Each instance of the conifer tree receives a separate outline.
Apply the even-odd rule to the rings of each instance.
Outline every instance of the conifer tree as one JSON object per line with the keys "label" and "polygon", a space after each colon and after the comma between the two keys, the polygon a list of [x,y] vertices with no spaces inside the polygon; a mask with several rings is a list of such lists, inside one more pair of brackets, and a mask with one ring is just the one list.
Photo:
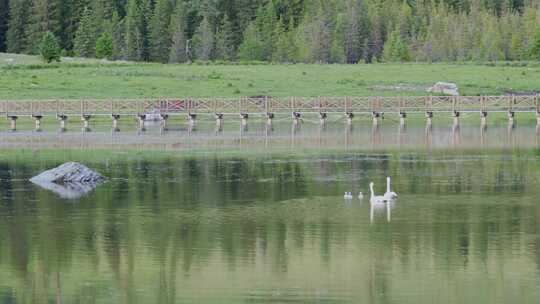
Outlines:
{"label": "conifer tree", "polygon": [[257,26],[253,21],[247,27],[244,33],[243,41],[239,48],[238,55],[239,59],[242,60],[248,61],[263,60],[263,44],[262,44]]}
{"label": "conifer tree", "polygon": [[368,24],[367,15],[362,0],[348,0],[346,4],[346,8],[343,35],[343,43],[344,51],[347,63],[357,63],[364,56],[364,47],[368,32]]}
{"label": "conifer tree", "polygon": [[30,16],[26,28],[26,42],[27,40],[26,51],[29,53],[37,53],[39,50],[39,44],[45,33],[50,32],[54,34],[60,32],[60,17],[58,5],[61,0],[31,0]]}
{"label": "conifer tree", "polygon": [[7,38],[7,30],[9,15],[9,0],[0,0],[0,52],[5,52],[7,48],[6,42]]}
{"label": "conifer tree", "polygon": [[280,20],[277,25],[274,34],[276,42],[272,56],[272,61],[277,62],[287,63],[291,63],[296,61],[296,57],[297,50],[293,30],[293,24],[294,20],[291,19],[290,24],[287,30],[284,24],[285,20]]}
{"label": "conifer tree", "polygon": [[316,63],[326,63],[330,62],[332,45],[332,38],[333,26],[330,12],[323,2],[317,2],[319,3],[315,10],[315,15],[311,17],[309,22],[306,27],[306,34],[310,44],[309,46],[310,56],[309,61]]}
{"label": "conifer tree", "polygon": [[276,15],[276,11],[274,6],[273,1],[269,1],[266,6],[259,8],[256,20],[260,39],[262,46],[262,60],[271,60],[272,56],[273,47],[275,43],[274,30],[276,28],[278,21]]}
{"label": "conifer tree", "polygon": [[531,59],[536,60],[540,60],[540,26],[539,26],[533,39],[531,45],[529,53]]}
{"label": "conifer tree", "polygon": [[62,49],[68,51],[72,50],[75,36],[76,30],[79,24],[84,8],[86,8],[87,1],[77,0],[59,0],[57,10],[58,8],[59,20],[59,31],[57,37],[59,42]]}
{"label": "conifer tree", "polygon": [[188,52],[188,44],[186,32],[187,28],[186,11],[185,5],[181,2],[177,2],[174,12],[171,18],[170,25],[170,31],[172,34],[172,42],[169,53],[169,57],[168,61],[171,63],[182,63],[186,62],[190,60]]}
{"label": "conifer tree", "polygon": [[95,48],[96,50],[96,58],[103,59],[101,58],[111,59],[113,54],[114,49],[112,35],[107,31],[106,31],[101,34],[99,38],[97,39]]}
{"label": "conifer tree", "polygon": [[22,53],[27,49],[25,28],[27,23],[28,17],[28,0],[10,0],[10,15],[8,25],[8,29],[6,35],[7,51],[11,53]]}
{"label": "conifer tree", "polygon": [[172,9],[170,0],[157,0],[150,22],[150,60],[163,63],[167,62],[169,58],[171,42],[170,25],[171,10]]}
{"label": "conifer tree", "polygon": [[[0,0],[0,51],[37,53],[40,40],[47,31],[52,31],[64,52],[70,54],[75,51],[86,56],[94,56],[97,37],[109,32],[113,42],[113,58],[120,59],[184,62],[189,60],[189,49],[202,60],[223,59],[260,60],[272,61],[335,62],[357,63],[361,61],[402,60],[406,58],[423,61],[487,60],[519,60],[531,58],[536,31],[540,24],[540,6],[536,0],[259,0]],[[182,22],[171,22],[170,15],[177,4],[183,5]],[[389,36],[397,29],[400,38]],[[87,16],[86,7],[92,14],[91,18]]]}
{"label": "conifer tree", "polygon": [[125,18],[125,37],[126,41],[125,46],[126,55],[127,59],[139,61],[142,60],[146,60],[148,55],[148,42],[147,29],[150,6],[150,1],[142,0],[128,0],[127,5],[127,14]]}
{"label": "conifer tree", "polygon": [[407,44],[401,37],[401,32],[398,26],[394,31],[392,31],[388,37],[388,39],[384,46],[384,59],[391,62],[395,61],[399,61],[401,62],[410,60],[410,53]]}
{"label": "conifer tree", "polygon": [[123,60],[127,58],[126,54],[125,24],[124,19],[120,19],[119,13],[115,11],[112,18],[111,25],[111,35],[113,47],[112,58],[115,59],[121,59]]}
{"label": "conifer tree", "polygon": [[93,13],[93,18],[95,23],[96,31],[99,35],[106,31],[110,31],[112,20],[113,15],[115,11],[114,6],[114,1],[108,0],[92,0],[92,4],[91,8]]}
{"label": "conifer tree", "polygon": [[52,32],[48,31],[44,35],[39,45],[39,51],[42,58],[46,63],[50,63],[53,61],[60,61],[60,47],[58,43],[57,39]]}
{"label": "conifer tree", "polygon": [[76,56],[85,57],[94,57],[97,37],[97,32],[96,23],[94,19],[94,15],[90,9],[86,8],[83,13],[80,23],[75,36],[74,45],[74,52]]}
{"label": "conifer tree", "polygon": [[369,38],[368,37],[369,41],[366,46],[366,50],[364,54],[364,60],[369,63],[374,60],[379,62],[382,61],[383,56],[384,40],[383,34],[384,30],[384,27],[382,23],[381,17],[376,14],[371,22],[371,34]]}
{"label": "conifer tree", "polygon": [[234,36],[232,23],[229,20],[227,14],[225,14],[222,21],[220,26],[216,35],[216,58],[226,60],[235,60],[235,55]]}
{"label": "conifer tree", "polygon": [[213,59],[215,44],[214,33],[208,16],[204,16],[202,20],[193,37],[193,46],[195,58],[200,60],[207,61]]}

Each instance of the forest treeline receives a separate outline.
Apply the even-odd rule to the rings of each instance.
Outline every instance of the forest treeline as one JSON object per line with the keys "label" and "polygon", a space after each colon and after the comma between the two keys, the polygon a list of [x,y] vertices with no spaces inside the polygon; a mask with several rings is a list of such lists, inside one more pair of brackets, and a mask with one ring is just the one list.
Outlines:
{"label": "forest treeline", "polygon": [[538,0],[0,0],[0,52],[37,54],[43,45],[57,45],[63,55],[144,61],[179,63],[197,60],[251,61],[325,63],[347,63],[393,61],[459,61],[540,60],[540,5]]}

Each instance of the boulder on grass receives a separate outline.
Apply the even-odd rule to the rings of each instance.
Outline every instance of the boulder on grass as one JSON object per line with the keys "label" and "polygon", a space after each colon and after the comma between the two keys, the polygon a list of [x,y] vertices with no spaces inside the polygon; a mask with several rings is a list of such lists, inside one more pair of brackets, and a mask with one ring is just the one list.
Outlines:
{"label": "boulder on grass", "polygon": [[100,184],[105,181],[105,177],[83,165],[75,162],[68,162],[58,167],[45,171],[38,175],[30,179],[31,182],[41,187],[52,191],[64,198],[71,199],[79,198],[96,188]]}
{"label": "boulder on grass", "polygon": [[439,82],[438,82],[433,86],[431,87],[427,90],[429,93],[440,94],[448,95],[453,96],[459,96],[459,90],[457,85],[453,83]]}

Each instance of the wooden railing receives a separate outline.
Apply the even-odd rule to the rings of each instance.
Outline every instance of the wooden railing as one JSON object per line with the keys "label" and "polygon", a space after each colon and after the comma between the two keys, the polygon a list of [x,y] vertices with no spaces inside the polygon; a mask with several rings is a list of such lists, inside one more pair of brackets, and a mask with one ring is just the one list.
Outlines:
{"label": "wooden railing", "polygon": [[14,116],[37,115],[47,116],[52,115],[134,115],[154,112],[172,115],[186,113],[204,114],[209,113],[235,114],[242,113],[253,114],[298,112],[305,113],[313,112],[336,113],[369,113],[373,112],[396,113],[404,112],[408,113],[429,111],[436,112],[450,112],[454,111],[467,112],[505,112],[509,111],[518,112],[539,112],[539,95],[530,96],[458,96],[454,97],[440,96],[394,97],[301,97],[279,98],[271,97],[253,98],[249,97],[235,98],[206,98],[119,100],[112,99],[104,100],[6,100],[0,101],[0,115]]}

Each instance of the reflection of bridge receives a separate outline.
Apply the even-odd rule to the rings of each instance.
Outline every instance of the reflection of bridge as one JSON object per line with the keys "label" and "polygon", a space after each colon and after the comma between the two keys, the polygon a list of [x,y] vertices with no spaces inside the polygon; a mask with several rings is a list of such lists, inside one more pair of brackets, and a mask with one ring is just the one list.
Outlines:
{"label": "reflection of bridge", "polygon": [[535,133],[530,127],[514,128],[498,125],[488,128],[481,128],[469,125],[460,127],[412,125],[404,128],[390,125],[375,125],[358,128],[354,125],[343,125],[339,123],[330,123],[325,126],[313,124],[294,125],[290,126],[282,125],[271,126],[260,123],[247,130],[243,128],[228,129],[219,131],[191,126],[166,131],[156,128],[149,128],[147,132],[129,131],[117,133],[109,131],[107,127],[88,132],[80,131],[71,131],[59,133],[53,130],[46,130],[42,132],[27,131],[13,132],[0,131],[0,150],[26,150],[31,151],[44,150],[83,150],[90,149],[150,151],[215,151],[219,153],[226,151],[246,151],[267,153],[283,151],[301,151],[305,150],[334,152],[339,151],[392,151],[399,150],[406,151],[484,149],[512,149],[517,147],[525,149],[540,147],[540,129]]}
{"label": "reflection of bridge", "polygon": [[515,112],[536,112],[540,124],[539,95],[530,96],[451,96],[383,97],[321,97],[303,98],[297,97],[285,98],[263,97],[251,98],[247,97],[237,98],[207,98],[124,100],[54,100],[32,101],[28,100],[10,101],[0,101],[0,115],[8,116],[14,128],[18,117],[25,116],[34,117],[37,127],[44,116],[55,116],[63,123],[70,116],[80,116],[86,126],[91,116],[111,116],[115,125],[122,116],[137,116],[142,126],[149,113],[154,113],[164,121],[171,115],[187,115],[192,123],[198,114],[213,114],[220,123],[223,119],[223,115],[240,114],[244,122],[252,114],[266,115],[270,123],[276,114],[287,114],[297,121],[303,113],[320,113],[321,122],[325,122],[328,113],[345,113],[348,123],[352,121],[355,113],[370,113],[375,124],[383,113],[392,113],[399,114],[403,123],[408,113],[424,113],[429,123],[435,113],[451,113],[457,122],[461,112],[478,112],[484,121],[489,112],[505,112],[512,121]]}

